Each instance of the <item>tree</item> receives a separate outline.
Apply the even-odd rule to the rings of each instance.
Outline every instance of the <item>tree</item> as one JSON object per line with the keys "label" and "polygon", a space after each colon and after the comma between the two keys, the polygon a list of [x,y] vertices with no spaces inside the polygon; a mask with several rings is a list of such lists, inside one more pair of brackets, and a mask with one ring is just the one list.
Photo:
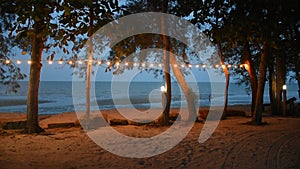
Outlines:
{"label": "tree", "polygon": [[[20,44],[31,53],[31,60],[29,82],[28,88],[27,105],[27,122],[25,130],[26,133],[36,133],[44,131],[38,124],[38,95],[40,79],[40,73],[42,66],[41,62],[43,49],[46,47],[45,43],[47,39],[51,36],[57,27],[57,25],[50,22],[54,19],[51,15],[58,4],[55,2],[50,0],[46,1],[27,1],[27,2],[16,0],[14,1],[9,1],[1,2],[2,19],[5,20],[6,26],[5,24],[6,31],[11,31],[10,36],[16,36],[16,41]],[[11,22],[6,22],[10,20]]]}
{"label": "tree", "polygon": [[[168,37],[167,36],[163,36],[163,40],[162,41],[164,50],[163,54],[164,52],[164,75],[166,90],[166,104],[164,107],[163,113],[159,120],[160,121],[160,125],[169,125],[169,115],[171,103],[171,90],[172,92],[171,85],[170,66],[170,58],[168,50],[169,52],[170,50],[170,41]],[[168,4],[168,0],[164,0],[162,3],[162,11],[163,13],[167,13]],[[162,33],[164,33],[168,30],[165,25],[165,21],[166,22],[162,16],[161,21]]]}

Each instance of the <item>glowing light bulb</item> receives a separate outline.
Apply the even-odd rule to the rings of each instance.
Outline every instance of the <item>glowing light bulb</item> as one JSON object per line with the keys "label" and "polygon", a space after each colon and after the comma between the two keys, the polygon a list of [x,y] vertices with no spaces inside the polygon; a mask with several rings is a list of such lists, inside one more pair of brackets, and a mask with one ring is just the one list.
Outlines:
{"label": "glowing light bulb", "polygon": [[59,60],[58,63],[59,64],[63,64],[63,60]]}
{"label": "glowing light bulb", "polygon": [[154,64],[152,63],[151,62],[150,67],[154,67]]}
{"label": "glowing light bulb", "polygon": [[178,67],[178,65],[176,64],[174,64],[174,67]]}
{"label": "glowing light bulb", "polygon": [[206,65],[204,64],[201,66],[204,68],[206,68]]}
{"label": "glowing light bulb", "polygon": [[111,63],[108,61],[105,63],[109,66]]}
{"label": "glowing light bulb", "polygon": [[53,64],[53,62],[54,61],[50,60],[49,59],[48,64]]}
{"label": "glowing light bulb", "polygon": [[199,68],[199,65],[198,64],[194,67]]}
{"label": "glowing light bulb", "polygon": [[17,64],[21,64],[21,61],[19,60],[16,61]]}
{"label": "glowing light bulb", "polygon": [[127,62],[125,62],[125,66],[128,66],[130,64]]}
{"label": "glowing light bulb", "polygon": [[11,61],[9,60],[5,60],[6,65],[7,64],[10,64]]}
{"label": "glowing light bulb", "polygon": [[29,65],[33,63],[31,62],[33,61],[29,60],[27,62]]}

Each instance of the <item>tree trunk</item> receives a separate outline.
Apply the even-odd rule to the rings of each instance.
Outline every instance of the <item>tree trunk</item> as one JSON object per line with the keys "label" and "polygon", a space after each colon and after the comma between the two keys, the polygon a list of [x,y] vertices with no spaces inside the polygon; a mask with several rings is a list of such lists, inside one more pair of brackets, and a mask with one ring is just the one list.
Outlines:
{"label": "tree trunk", "polygon": [[173,72],[185,96],[187,103],[189,115],[187,120],[189,121],[187,122],[195,122],[195,121],[197,117],[197,109],[196,109],[198,98],[197,100],[196,96],[189,87],[185,80],[185,79],[180,69],[179,70],[179,66],[175,66],[175,65],[179,65],[177,62],[176,58],[173,53],[172,45],[170,45],[170,60],[172,67]]}
{"label": "tree trunk", "polygon": [[226,114],[228,105],[228,92],[230,79],[230,75],[228,69],[225,65],[223,58],[223,55],[221,46],[221,42],[219,41],[217,42],[218,48],[218,52],[221,64],[222,64],[222,67],[225,74],[226,80],[224,95],[224,107],[222,117],[222,119],[225,119],[226,118]]}
{"label": "tree trunk", "polygon": [[89,39],[88,44],[88,59],[87,63],[86,78],[86,110],[85,125],[85,129],[88,130],[89,128],[90,112],[90,97],[91,79],[92,68],[93,52],[93,41],[92,37],[93,33],[93,12],[91,7],[90,12],[90,24],[88,34]]}
{"label": "tree trunk", "polygon": [[247,41],[244,45],[244,51],[245,63],[247,66],[245,67],[249,75],[250,81],[251,90],[252,94],[251,112],[251,116],[253,116],[254,108],[255,110],[255,105],[257,89],[257,84],[258,86],[256,71],[253,65],[250,55],[249,46],[248,42]]}
{"label": "tree trunk", "polygon": [[275,77],[274,68],[274,64],[270,63],[272,64],[269,64],[269,92],[270,102],[271,112],[273,113],[277,111],[276,100],[276,86]]}
{"label": "tree trunk", "polygon": [[258,125],[261,125],[262,123],[262,118],[263,106],[264,98],[263,100],[264,94],[264,90],[266,79],[266,68],[268,57],[268,46],[267,42],[264,42],[263,46],[263,50],[260,62],[260,66],[258,84],[257,93],[256,97],[254,115],[253,113],[252,122],[253,122]]}
{"label": "tree trunk", "polygon": [[27,104],[27,121],[26,125],[25,132],[30,134],[35,133],[39,133],[45,131],[39,126],[38,119],[38,98],[39,92],[40,76],[41,66],[42,68],[41,60],[43,48],[43,41],[41,37],[38,37],[38,33],[40,33],[40,28],[38,23],[34,23],[34,34],[32,37],[32,51],[31,56],[30,75],[28,87]]}
{"label": "tree trunk", "polygon": [[276,112],[271,112],[275,115],[283,114],[282,113],[282,87],[285,83],[285,59],[282,57],[277,57],[276,60],[276,95],[275,93],[276,99]]}
{"label": "tree trunk", "polygon": [[[169,125],[169,115],[171,103],[171,86],[170,67],[170,59],[169,50],[170,42],[168,37],[163,35],[163,39],[164,57],[164,75],[166,91],[166,100],[162,116],[159,119],[159,125],[163,125],[165,126]],[[162,12],[167,13],[168,0],[164,0],[162,4]],[[163,16],[161,19],[161,25],[162,33],[165,33],[167,30],[165,26],[165,21]]]}

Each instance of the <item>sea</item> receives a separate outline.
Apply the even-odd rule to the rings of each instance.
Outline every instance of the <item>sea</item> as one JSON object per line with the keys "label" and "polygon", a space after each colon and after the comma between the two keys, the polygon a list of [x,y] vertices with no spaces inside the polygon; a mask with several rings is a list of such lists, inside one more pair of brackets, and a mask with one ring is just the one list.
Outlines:
{"label": "sea", "polygon": [[[161,82],[113,82],[103,82],[97,81],[91,83],[91,92],[90,96],[91,104],[91,110],[104,110],[118,108],[137,108],[146,109],[163,107],[162,102],[164,96],[161,87],[165,83]],[[39,92],[39,114],[59,114],[65,112],[81,111],[85,110],[86,100],[86,86],[85,82],[59,81],[41,81]],[[0,112],[17,112],[26,113],[26,105],[28,85],[28,81],[19,81],[20,87],[17,93],[12,94],[6,92],[6,86],[0,85]],[[224,91],[225,83],[215,82],[217,83],[203,82],[195,83],[189,85],[194,92],[198,94],[198,102],[199,106],[210,106],[212,101],[218,101],[221,107],[224,99]],[[251,97],[245,85],[239,85],[235,83],[231,83],[229,86],[229,105],[244,105],[251,104]],[[181,90],[179,84],[174,82],[172,85],[172,98],[171,107],[175,108],[187,105],[184,95]],[[298,92],[298,86],[294,83],[287,84],[287,98],[296,97],[299,101]],[[268,85],[266,85],[264,99],[265,103],[269,103]]]}

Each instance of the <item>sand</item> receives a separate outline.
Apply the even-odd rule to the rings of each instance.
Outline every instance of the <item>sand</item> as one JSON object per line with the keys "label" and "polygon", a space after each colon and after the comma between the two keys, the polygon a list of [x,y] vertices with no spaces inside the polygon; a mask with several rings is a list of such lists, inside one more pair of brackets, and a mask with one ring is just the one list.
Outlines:
{"label": "sand", "polygon": [[[147,158],[128,158],[115,155],[96,145],[81,127],[59,128],[47,129],[47,124],[61,122],[71,122],[76,120],[76,113],[64,113],[62,114],[49,116],[41,119],[40,123],[42,127],[46,128],[46,133],[27,135],[29,134],[22,134],[20,130],[0,130],[0,168],[6,169],[17,168],[62,168],[66,169],[89,168],[168,168],[235,168],[239,169],[252,168],[300,168],[300,118],[292,117],[275,117],[269,116],[262,119],[269,124],[262,126],[252,126],[243,124],[251,119],[250,118],[237,116],[228,118],[221,121],[212,136],[205,142],[201,144],[197,141],[204,124],[199,122],[195,123],[188,135],[177,145],[168,151],[162,154]],[[134,137],[148,137],[156,135],[166,130],[169,127],[159,127],[147,125],[138,126],[130,125],[114,126],[112,127],[121,133]],[[5,113],[0,113],[0,121],[15,120],[19,120],[25,118],[25,114]],[[242,105],[241,109],[246,109]]]}

